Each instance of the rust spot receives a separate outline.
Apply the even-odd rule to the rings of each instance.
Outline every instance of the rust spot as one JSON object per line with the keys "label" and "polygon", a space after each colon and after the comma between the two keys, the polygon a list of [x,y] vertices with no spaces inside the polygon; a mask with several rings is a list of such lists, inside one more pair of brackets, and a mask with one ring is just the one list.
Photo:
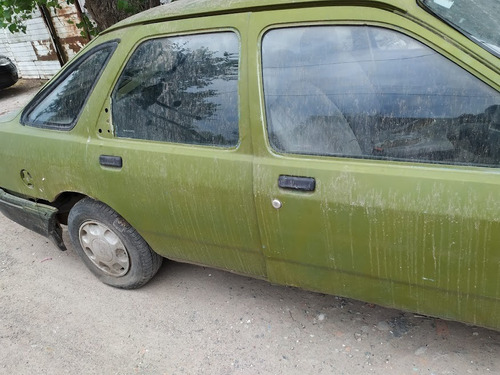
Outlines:
{"label": "rust spot", "polygon": [[[81,36],[72,36],[74,37],[69,37],[61,39],[60,41],[63,47],[69,55],[73,55],[77,53],[84,47],[87,42],[87,39]],[[69,52],[71,51],[72,53]]]}
{"label": "rust spot", "polygon": [[58,37],[58,43],[64,51],[65,55],[70,59],[79,52],[88,41],[88,39],[80,35],[82,31],[75,25],[81,22],[81,17],[76,8],[73,5],[61,4],[61,8],[54,13],[52,11],[52,18]]}
{"label": "rust spot", "polygon": [[52,43],[49,39],[42,40],[32,41],[31,40],[31,44],[38,61],[58,61],[57,55]]}

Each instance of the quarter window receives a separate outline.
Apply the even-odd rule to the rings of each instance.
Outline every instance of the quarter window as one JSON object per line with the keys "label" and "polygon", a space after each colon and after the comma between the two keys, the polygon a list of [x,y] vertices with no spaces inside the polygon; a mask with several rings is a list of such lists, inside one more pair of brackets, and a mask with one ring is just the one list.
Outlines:
{"label": "quarter window", "polygon": [[117,137],[217,146],[235,146],[238,142],[238,79],[239,45],[238,37],[231,32],[191,35],[150,40],[143,43],[136,49],[120,77],[112,96],[112,116]]}
{"label": "quarter window", "polygon": [[500,94],[463,69],[421,43],[398,32],[370,26],[320,26],[272,30],[264,36],[262,51],[264,88],[269,142],[275,150],[286,153],[347,156],[363,158],[391,159],[454,164],[499,165],[500,159]]}
{"label": "quarter window", "polygon": [[56,81],[53,86],[42,92],[40,97],[36,97],[28,107],[23,117],[23,123],[30,126],[60,129],[71,129],[76,123],[84,106],[106,63],[117,45],[115,41],[98,47],[83,56]]}

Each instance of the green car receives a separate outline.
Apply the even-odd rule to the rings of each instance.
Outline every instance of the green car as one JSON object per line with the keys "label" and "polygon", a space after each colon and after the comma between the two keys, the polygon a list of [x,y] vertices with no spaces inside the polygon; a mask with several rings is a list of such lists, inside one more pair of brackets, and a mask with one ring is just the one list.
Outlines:
{"label": "green car", "polygon": [[0,210],[9,218],[53,240],[63,250],[62,225],[67,227],[74,247],[90,270],[104,283],[124,289],[141,287],[155,275],[164,258],[205,265],[289,285],[500,330],[500,3],[495,0],[350,0],[236,0],[227,2],[208,0],[181,0],[134,16],[104,31],[43,88],[23,110],[0,121]]}

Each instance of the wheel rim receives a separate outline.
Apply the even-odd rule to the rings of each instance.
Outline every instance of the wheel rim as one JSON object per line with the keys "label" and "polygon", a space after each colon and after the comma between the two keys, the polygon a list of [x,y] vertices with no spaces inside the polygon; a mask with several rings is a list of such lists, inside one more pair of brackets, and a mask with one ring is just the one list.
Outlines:
{"label": "wheel rim", "polygon": [[116,234],[105,225],[96,221],[87,221],[80,226],[79,233],[80,243],[85,254],[96,267],[103,272],[108,275],[116,277],[124,276],[130,269],[130,260],[128,252],[125,246]]}

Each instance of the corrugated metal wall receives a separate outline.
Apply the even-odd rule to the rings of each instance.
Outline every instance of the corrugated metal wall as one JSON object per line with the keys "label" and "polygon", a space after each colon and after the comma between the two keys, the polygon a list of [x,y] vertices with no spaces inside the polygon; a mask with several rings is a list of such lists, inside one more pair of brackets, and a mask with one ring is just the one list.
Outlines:
{"label": "corrugated metal wall", "polygon": [[[87,41],[81,35],[75,24],[80,22],[80,15],[75,5],[68,5],[65,0],[58,1],[62,8],[56,14],[52,13],[45,21],[39,9],[35,12],[32,19],[26,22],[27,27],[26,34],[21,33],[11,34],[8,30],[0,29],[0,53],[8,56],[16,63],[21,77],[26,78],[49,78],[59,71],[62,62],[72,58],[83,46]],[[56,46],[57,42],[59,46],[59,52]],[[72,20],[72,24],[67,21]]]}
{"label": "corrugated metal wall", "polygon": [[61,8],[55,12],[51,12],[51,18],[58,41],[63,50],[62,53],[65,62],[70,60],[89,41],[81,35],[81,30],[76,27],[76,24],[81,22],[81,16],[77,8],[73,5],[68,5],[65,0],[59,0]]}

